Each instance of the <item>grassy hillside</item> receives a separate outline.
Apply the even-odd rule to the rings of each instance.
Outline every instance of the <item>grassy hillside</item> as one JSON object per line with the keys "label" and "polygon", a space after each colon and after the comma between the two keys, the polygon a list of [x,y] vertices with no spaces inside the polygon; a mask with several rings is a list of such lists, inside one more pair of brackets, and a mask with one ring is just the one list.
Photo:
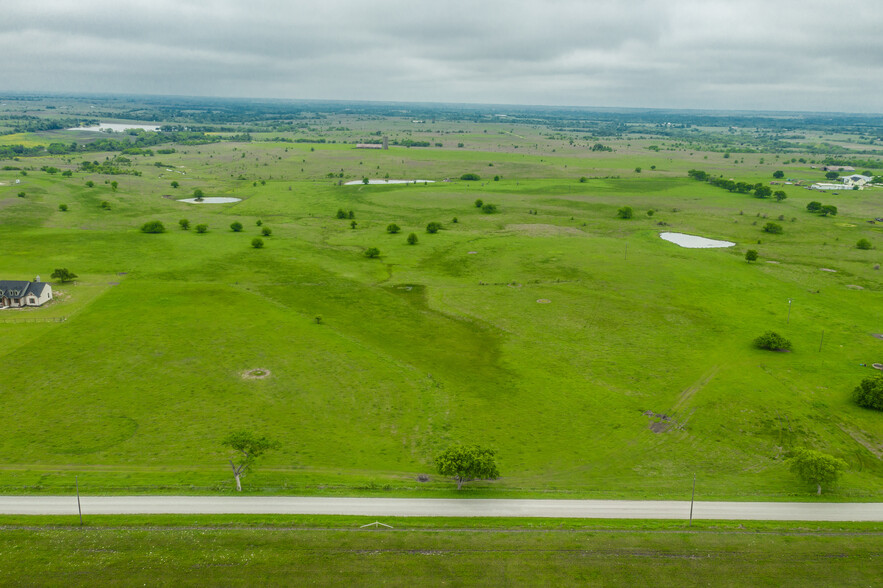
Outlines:
{"label": "grassy hillside", "polygon": [[[342,144],[228,143],[179,148],[175,154],[131,158],[140,175],[46,174],[42,165],[75,170],[75,162],[59,156],[2,162],[22,169],[0,171],[0,279],[30,279],[64,266],[80,275],[75,284],[56,285],[57,300],[40,310],[0,311],[0,400],[4,408],[0,492],[68,491],[77,473],[82,486],[98,492],[231,490],[222,438],[230,429],[252,428],[282,443],[245,482],[247,491],[451,493],[447,480],[416,481],[417,474],[432,474],[431,457],[455,440],[496,447],[503,479],[468,490],[474,495],[558,494],[607,497],[684,497],[695,472],[703,498],[782,499],[812,496],[788,471],[785,459],[794,448],[813,447],[846,459],[850,469],[828,499],[881,500],[883,418],[850,403],[848,394],[881,356],[881,280],[879,251],[854,248],[862,236],[881,248],[877,189],[825,195],[786,185],[786,201],[761,200],[689,180],[685,171],[695,167],[743,181],[764,181],[784,165],[754,154],[724,160],[719,152],[647,150],[650,140],[617,142],[612,153],[596,153],[513,126],[519,133],[457,135],[442,148],[361,151]],[[684,249],[657,237],[665,229],[736,242],[731,249]],[[792,354],[752,349],[753,338],[772,329],[794,341]],[[387,176],[436,180],[427,185],[343,186],[338,182]],[[195,190],[243,199],[235,204],[178,203]],[[821,217],[804,211],[810,199],[838,205],[837,217]],[[166,224],[165,234],[142,234],[137,228],[154,218]],[[820,180],[821,171],[791,164],[788,175]],[[249,246],[263,226],[273,229],[262,250]],[[473,204],[478,198],[498,206],[497,214],[484,214]],[[760,230],[768,220],[784,225],[780,236]],[[356,227],[334,217],[337,210],[353,211]],[[634,207],[633,220],[616,218],[623,205]],[[478,183],[457,180],[465,171],[482,175]],[[757,264],[743,260],[747,248],[760,251]],[[64,322],[25,322],[34,317],[66,317]],[[265,379],[244,378],[254,368],[270,372]],[[437,235],[424,232],[429,221],[443,223]],[[366,247],[380,248],[380,259],[365,258]],[[392,221],[403,229],[393,236],[385,231]],[[89,154],[96,162],[114,154]]]}

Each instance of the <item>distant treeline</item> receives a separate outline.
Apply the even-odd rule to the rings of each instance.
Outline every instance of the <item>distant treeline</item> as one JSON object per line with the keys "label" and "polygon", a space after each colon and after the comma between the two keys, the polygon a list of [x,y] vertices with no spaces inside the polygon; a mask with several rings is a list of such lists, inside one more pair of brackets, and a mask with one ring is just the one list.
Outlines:
{"label": "distant treeline", "polygon": [[[55,142],[45,146],[26,147],[21,144],[4,145],[0,147],[0,159],[9,159],[15,157],[39,156],[48,154],[53,155],[61,155],[92,152],[120,152],[133,155],[153,155],[153,151],[148,148],[158,145],[173,143],[181,145],[201,145],[219,142],[223,140],[232,141],[248,141],[252,138],[248,135],[235,135],[228,137],[211,136],[201,132],[154,132],[137,129],[128,132],[128,136],[123,139],[104,137],[85,143],[72,142],[68,143]],[[175,151],[157,150],[161,153],[165,151],[170,153]]]}

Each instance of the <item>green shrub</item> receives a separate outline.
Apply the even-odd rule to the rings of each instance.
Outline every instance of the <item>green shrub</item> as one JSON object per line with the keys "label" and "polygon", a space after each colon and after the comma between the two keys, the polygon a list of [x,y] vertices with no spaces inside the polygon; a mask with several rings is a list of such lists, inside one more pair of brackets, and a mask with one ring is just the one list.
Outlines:
{"label": "green shrub", "polygon": [[474,203],[475,207],[480,209],[483,205],[484,204],[482,200],[480,199],[476,199]]}
{"label": "green shrub", "polygon": [[145,233],[162,233],[166,231],[162,222],[157,220],[149,221],[143,224],[140,230]]}
{"label": "green shrub", "polygon": [[497,206],[493,204],[487,203],[488,204],[484,204],[481,208],[481,211],[486,214],[492,214],[497,212]]}
{"label": "green shrub", "polygon": [[188,230],[190,226],[190,221],[187,219],[181,219],[177,222],[182,230]]}
{"label": "green shrub", "polygon": [[624,219],[629,219],[633,218],[633,210],[630,206],[625,206],[618,209],[617,214],[618,217]]}
{"label": "green shrub", "polygon": [[266,237],[270,237],[272,233],[272,229],[268,227],[262,227],[261,234]]}
{"label": "green shrub", "polygon": [[441,223],[437,222],[431,222],[427,224],[426,231],[427,233],[434,234],[438,232],[442,227]]}
{"label": "green shrub", "polygon": [[234,221],[230,226],[231,230],[235,232],[240,232],[243,230],[243,226],[241,222],[237,221]]}
{"label": "green shrub", "polygon": [[480,176],[478,174],[474,173],[464,173],[464,174],[460,176],[460,179],[466,181],[478,181],[480,180]]}
{"label": "green shrub", "polygon": [[853,395],[853,400],[860,406],[871,409],[883,411],[883,376],[875,376],[864,379],[854,390]]}
{"label": "green shrub", "polygon": [[868,239],[864,238],[862,238],[857,242],[856,247],[859,249],[864,250],[868,250],[872,248],[872,244],[871,243]]}
{"label": "green shrub", "polygon": [[758,252],[755,250],[747,250],[745,255],[745,259],[749,262],[756,261],[758,258]]}
{"label": "green shrub", "polygon": [[755,347],[762,349],[778,351],[783,351],[790,350],[792,346],[790,341],[778,334],[772,331],[768,331],[754,340]]}
{"label": "green shrub", "polygon": [[366,257],[371,259],[376,258],[380,256],[380,251],[378,248],[374,247],[369,247],[371,248],[366,249],[364,253]]}
{"label": "green shrub", "polygon": [[783,230],[782,226],[776,223],[772,222],[768,222],[763,226],[763,231],[773,234],[782,234]]}
{"label": "green shrub", "polygon": [[252,239],[251,244],[252,247],[258,249],[263,247],[264,246],[264,242],[261,238],[257,237],[256,237]]}
{"label": "green shrub", "polygon": [[197,224],[195,227],[196,232],[200,234],[206,233],[208,229],[208,225],[206,224]]}
{"label": "green shrub", "polygon": [[407,238],[407,242],[409,245],[413,245],[417,244],[418,240],[418,236],[414,233],[410,233]]}
{"label": "green shrub", "polygon": [[397,224],[393,223],[392,223],[387,226],[386,231],[390,234],[394,234],[399,233],[401,229]]}
{"label": "green shrub", "polygon": [[59,204],[58,209],[59,211],[64,212],[68,211],[68,205],[66,204]]}

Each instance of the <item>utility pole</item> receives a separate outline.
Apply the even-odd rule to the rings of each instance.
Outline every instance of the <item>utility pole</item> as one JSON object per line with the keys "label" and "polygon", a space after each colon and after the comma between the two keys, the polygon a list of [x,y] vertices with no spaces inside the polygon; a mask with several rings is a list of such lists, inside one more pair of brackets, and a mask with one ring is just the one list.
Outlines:
{"label": "utility pole", "polygon": [[786,322],[786,324],[789,324],[790,322],[790,317],[792,300],[790,297],[788,300],[788,314]]}
{"label": "utility pole", "polygon": [[691,499],[689,526],[692,527],[693,509],[695,495],[696,476],[694,472]]}
{"label": "utility pole", "polygon": [[78,508],[80,523],[81,527],[83,525],[82,514],[78,484],[78,474],[75,478],[76,482],[76,489]]}
{"label": "utility pole", "polygon": [[824,330],[822,330],[822,331],[819,348],[818,352],[821,352],[824,338]]}

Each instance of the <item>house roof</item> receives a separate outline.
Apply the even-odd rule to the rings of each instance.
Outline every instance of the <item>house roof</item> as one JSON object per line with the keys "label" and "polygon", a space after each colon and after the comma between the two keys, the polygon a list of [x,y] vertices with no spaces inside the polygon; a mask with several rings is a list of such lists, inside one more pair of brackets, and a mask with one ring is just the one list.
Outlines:
{"label": "house roof", "polygon": [[0,297],[15,298],[21,298],[28,294],[32,294],[38,297],[42,295],[45,289],[50,284],[43,282],[33,282],[17,280],[0,280]]}

